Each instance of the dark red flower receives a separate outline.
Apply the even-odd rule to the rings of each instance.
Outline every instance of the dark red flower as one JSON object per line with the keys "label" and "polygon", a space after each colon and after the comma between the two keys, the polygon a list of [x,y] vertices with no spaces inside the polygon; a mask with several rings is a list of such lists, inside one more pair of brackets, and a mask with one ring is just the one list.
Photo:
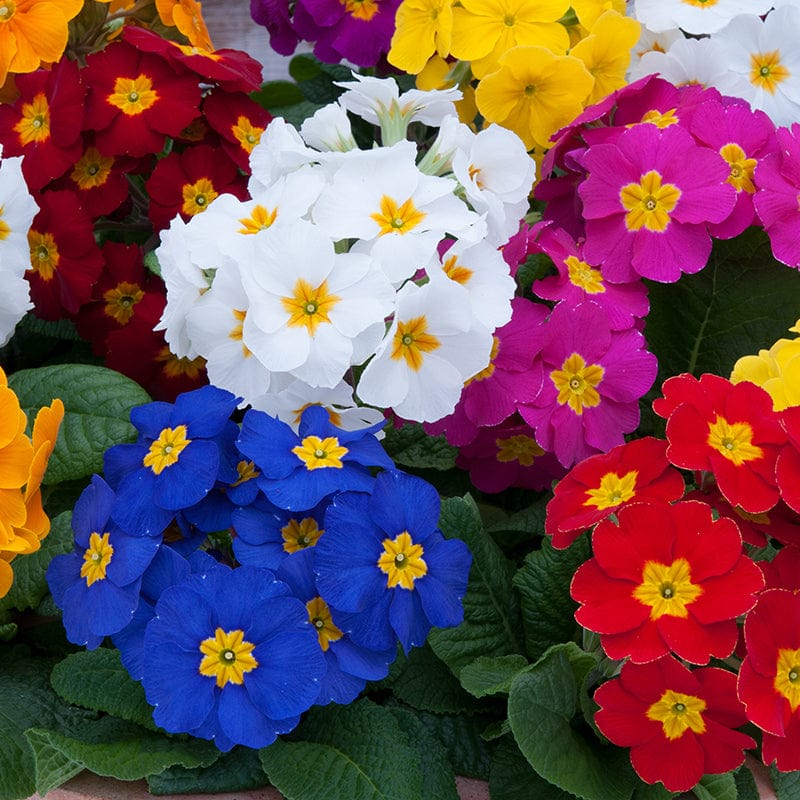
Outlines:
{"label": "dark red flower", "polygon": [[671,505],[663,502],[635,503],[619,509],[618,524],[606,519],[597,524],[592,537],[594,557],[581,565],[572,579],[571,596],[581,604],[574,617],[584,627],[600,634],[601,645],[611,659],[631,658],[634,663],[646,663],[671,652],[692,663],[706,664],[710,657],[725,658],[733,651],[737,638],[736,618],[752,607],[765,582],[757,565],[742,553],[742,540],[738,528],[730,519],[713,519],[711,507],[697,501],[683,501]]}
{"label": "dark red flower", "polygon": [[782,497],[786,504],[796,512],[800,514],[800,407],[788,407],[780,413],[781,423],[788,437],[788,443],[780,452],[776,466],[776,477]]}
{"label": "dark red flower", "polygon": [[230,93],[214,90],[203,101],[202,111],[208,123],[222,138],[222,145],[228,155],[246,172],[250,172],[249,161],[250,153],[259,142],[262,134],[272,117],[268,112],[243,93]]}
{"label": "dark red flower", "polygon": [[758,564],[764,573],[766,584],[766,589],[787,589],[795,593],[800,592],[800,547],[794,546],[789,546],[781,549],[771,561],[759,561]]}
{"label": "dark red flower", "polygon": [[727,670],[711,667],[689,670],[671,656],[643,665],[627,662],[623,666],[619,677],[604,684],[594,693],[594,700],[602,707],[595,713],[595,722],[602,733],[615,744],[631,748],[630,757],[635,771],[647,783],[661,782],[671,792],[688,792],[704,775],[725,773],[740,766],[744,760],[744,750],[755,747],[755,742],[748,736],[733,729],[747,722],[743,707],[736,697],[736,676]]}

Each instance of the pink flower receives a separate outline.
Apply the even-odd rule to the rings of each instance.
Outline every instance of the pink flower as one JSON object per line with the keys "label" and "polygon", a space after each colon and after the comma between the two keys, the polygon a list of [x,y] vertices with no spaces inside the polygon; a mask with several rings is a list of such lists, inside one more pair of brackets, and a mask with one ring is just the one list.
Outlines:
{"label": "pink flower", "polygon": [[730,213],[736,201],[736,191],[727,181],[730,168],[718,153],[697,145],[691,135],[677,124],[661,128],[654,124],[642,124],[628,129],[613,143],[598,144],[589,148],[582,159],[589,174],[578,190],[583,203],[586,222],[585,256],[591,263],[603,262],[607,279],[618,282],[633,280],[640,276],[663,282],[675,282],[683,272],[695,273],[705,266],[712,247],[706,223],[723,221]]}

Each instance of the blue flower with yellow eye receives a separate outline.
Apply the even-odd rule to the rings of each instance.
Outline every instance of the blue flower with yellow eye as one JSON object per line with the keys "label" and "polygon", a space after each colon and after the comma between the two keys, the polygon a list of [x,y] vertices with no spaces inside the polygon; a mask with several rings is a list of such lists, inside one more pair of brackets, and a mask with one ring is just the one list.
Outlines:
{"label": "blue flower with yellow eye", "polygon": [[253,461],[260,474],[257,479],[258,485],[270,502],[282,509],[296,511],[311,509],[327,496],[345,490],[370,491],[373,483],[372,467],[390,468],[395,466],[375,436],[384,423],[354,431],[347,431],[334,426],[326,409],[315,404],[304,409],[297,434],[287,423],[251,408],[245,415],[237,444],[241,452]]}
{"label": "blue flower with yellow eye", "polygon": [[227,751],[237,744],[255,748],[265,747],[297,725],[300,715],[315,702],[326,666],[305,607],[269,570],[246,566],[231,569],[219,564],[163,590],[144,635],[142,684],[156,723],[171,733],[185,732],[200,738],[212,739],[220,750]]}
{"label": "blue flower with yellow eye", "polygon": [[151,537],[130,536],[110,520],[110,514],[116,501],[114,491],[96,474],[74,505],[72,517],[75,551],[54,557],[48,566],[46,577],[53,599],[63,612],[63,622],[69,641],[93,649],[100,645],[105,636],[115,634],[130,623],[138,604],[142,576],[161,546],[159,540]]}
{"label": "blue flower with yellow eye", "polygon": [[398,638],[405,651],[423,644],[431,627],[452,627],[464,619],[461,598],[465,595],[472,556],[463,540],[445,538],[437,527],[440,510],[440,498],[434,487],[422,479],[396,470],[388,470],[377,475],[372,493],[346,492],[336,495],[325,516],[325,534],[316,545],[314,567],[320,594],[334,610],[348,613],[342,625],[354,643],[375,650],[388,650]]}
{"label": "blue flower with yellow eye", "polygon": [[159,536],[178,511],[197,505],[219,481],[228,484],[237,481],[236,469],[226,460],[220,458],[220,451],[235,431],[228,422],[239,400],[230,392],[211,386],[205,387],[180,395],[174,404],[155,402],[135,407],[131,412],[131,421],[139,434],[137,443],[116,445],[107,451],[104,458],[104,471],[107,479],[117,493],[117,502],[112,512],[113,519],[132,535]]}

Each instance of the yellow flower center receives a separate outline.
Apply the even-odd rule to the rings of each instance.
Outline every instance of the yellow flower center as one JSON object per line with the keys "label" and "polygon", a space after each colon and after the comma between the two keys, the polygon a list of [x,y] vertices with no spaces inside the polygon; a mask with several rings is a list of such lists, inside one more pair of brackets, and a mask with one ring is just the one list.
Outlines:
{"label": "yellow flower center", "polygon": [[28,238],[31,266],[32,270],[38,274],[42,280],[49,281],[53,278],[60,260],[60,255],[53,235],[48,232],[41,233],[32,229],[28,232]]}
{"label": "yellow flower center", "polygon": [[604,293],[606,290],[600,270],[592,267],[587,262],[580,260],[574,256],[568,256],[564,262],[568,269],[568,274],[570,282],[577,287],[581,288],[589,294],[595,294]]}
{"label": "yellow flower center", "polygon": [[49,105],[45,93],[38,93],[30,103],[23,103],[21,117],[13,129],[19,134],[19,139],[22,147],[32,142],[40,143],[50,139],[50,122]]}
{"label": "yellow flower center", "polygon": [[762,89],[774,95],[777,89],[777,85],[789,77],[791,73],[787,67],[781,64],[780,50],[775,50],[760,54],[751,54],[751,63],[750,81],[758,88]]}
{"label": "yellow flower center", "polygon": [[625,216],[625,223],[628,230],[637,231],[643,227],[652,232],[664,232],[670,223],[669,213],[674,210],[681,195],[680,189],[671,183],[662,184],[662,176],[655,170],[650,170],[642,176],[639,183],[629,183],[620,189],[620,200],[622,205],[628,212]]}
{"label": "yellow flower center", "polygon": [[118,108],[127,116],[136,116],[151,108],[159,99],[159,93],[152,88],[152,81],[147,75],[141,74],[135,78],[120,77],[116,79],[113,93],[107,97],[107,102]]}
{"label": "yellow flower center", "polygon": [[466,285],[470,280],[474,274],[474,270],[459,264],[456,256],[450,256],[445,261],[443,265],[443,269],[446,275],[452,280],[462,285]]}
{"label": "yellow flower center", "polygon": [[314,435],[305,437],[298,446],[292,448],[292,452],[302,461],[308,471],[320,468],[343,468],[341,458],[348,452],[348,448],[340,445],[337,437],[327,437],[323,439]]}
{"label": "yellow flower center", "polygon": [[268,228],[273,224],[277,216],[278,211],[277,207],[273,209],[269,210],[258,203],[253,209],[249,217],[238,219],[242,226],[237,232],[241,234],[252,235]]}
{"label": "yellow flower center", "polygon": [[404,322],[400,320],[394,335],[391,356],[393,360],[405,359],[407,366],[414,371],[418,371],[421,367],[424,359],[424,353],[432,352],[440,347],[440,341],[431,334],[427,333],[427,321],[424,315]]}
{"label": "yellow flower center", "polygon": [[665,615],[686,618],[688,614],[687,607],[703,593],[702,587],[691,582],[691,569],[688,561],[683,558],[678,558],[668,565],[653,561],[646,561],[643,571],[642,581],[634,590],[632,594],[635,599],[650,607],[650,619],[655,620]]}
{"label": "yellow flower center", "polygon": [[387,575],[387,588],[394,588],[399,585],[402,589],[413,590],[415,580],[424,576],[428,570],[427,565],[423,558],[424,552],[422,545],[414,544],[407,531],[403,531],[393,540],[387,538],[383,542],[384,551],[380,556],[377,563],[378,567]]}
{"label": "yellow flower center", "polygon": [[13,16],[16,10],[16,3],[11,0],[5,0],[0,3],[0,23],[8,23]]}
{"label": "yellow flower center", "polygon": [[260,142],[261,135],[263,134],[264,128],[255,126],[252,123],[246,116],[242,115],[237,118],[236,124],[230,128],[235,138],[246,152],[251,153],[256,144]]}
{"label": "yellow flower center", "polygon": [[621,474],[610,472],[601,477],[599,488],[586,490],[588,496],[582,505],[589,506],[594,506],[601,510],[615,506],[632,499],[636,494],[635,490],[638,471],[634,470]]}
{"label": "yellow flower center", "polygon": [[531,466],[534,462],[536,457],[543,455],[545,451],[537,444],[534,438],[521,434],[508,437],[495,439],[495,444],[497,449],[496,456],[497,461],[504,463],[516,461],[523,466]]}
{"label": "yellow flower center", "polygon": [[299,425],[302,415],[306,408],[313,405],[323,407],[328,413],[330,423],[335,427],[342,428],[342,420],[341,415],[335,409],[316,403],[309,402],[297,409],[293,410],[295,424]]}
{"label": "yellow flower center", "polygon": [[[676,113],[676,107],[663,112],[657,109],[649,109],[642,117],[639,124],[646,123],[653,124],[662,129],[679,122]],[[664,52],[663,48],[655,47],[652,49]],[[631,123],[625,127],[632,127],[638,123]]]}
{"label": "yellow flower center", "polygon": [[5,239],[11,234],[11,229],[9,225],[3,220],[4,206],[0,204],[0,241]]}
{"label": "yellow flower center", "polygon": [[745,462],[761,458],[764,454],[761,448],[752,444],[753,429],[748,423],[740,422],[729,424],[722,416],[717,416],[714,423],[709,423],[709,432],[707,440],[708,444],[737,466],[741,466]]}
{"label": "yellow flower center", "polygon": [[287,325],[292,326],[305,325],[309,334],[313,336],[320,323],[330,323],[329,313],[340,300],[340,297],[329,293],[326,280],[314,289],[310,283],[299,278],[294,286],[294,296],[281,298],[282,305],[290,316]]}
{"label": "yellow flower center", "polygon": [[379,235],[394,233],[404,234],[414,229],[426,217],[426,213],[417,210],[411,198],[407,199],[402,205],[398,205],[394,200],[387,195],[383,195],[380,202],[380,211],[369,215],[380,227]]}
{"label": "yellow flower center", "polygon": [[170,351],[168,346],[163,346],[155,357],[155,361],[162,364],[162,370],[165,375],[171,378],[185,376],[192,380],[196,379],[199,375],[204,366],[205,362],[203,358],[199,357],[192,359],[184,357],[177,357]]}
{"label": "yellow flower center", "polygon": [[235,322],[234,326],[229,332],[228,337],[233,340],[241,342],[243,355],[246,359],[252,356],[252,352],[243,342],[243,326],[246,315],[246,310],[232,309],[231,312]]}
{"label": "yellow flower center", "polygon": [[561,405],[567,404],[576,414],[581,415],[584,409],[594,407],[600,404],[601,398],[595,387],[601,383],[604,373],[604,368],[599,364],[586,365],[584,358],[577,353],[573,353],[564,361],[561,369],[551,371],[550,377],[558,391],[557,401]]}
{"label": "yellow flower center", "polygon": [[464,386],[468,385],[474,381],[481,381],[491,376],[495,370],[495,363],[499,350],[499,340],[497,336],[493,336],[493,340],[488,364],[485,368],[466,380]]}
{"label": "yellow flower center", "polygon": [[714,6],[719,0],[681,0],[684,4],[696,7],[704,8]]}
{"label": "yellow flower center", "polygon": [[728,143],[719,150],[720,154],[730,166],[730,174],[727,180],[738,192],[745,191],[750,194],[755,194],[755,187],[753,181],[754,171],[758,160],[751,158],[747,158],[743,149],[737,143]]}
{"label": "yellow flower center", "polygon": [[182,452],[191,441],[186,436],[187,430],[186,426],[181,424],[174,428],[164,428],[160,433],[158,438],[151,445],[148,452],[143,460],[143,466],[151,468],[157,476],[165,469],[177,463]]}
{"label": "yellow flower center", "polygon": [[315,546],[318,540],[324,534],[324,529],[320,529],[316,521],[313,517],[307,517],[299,521],[293,518],[281,529],[281,534],[284,541],[283,550],[288,553],[294,553],[309,547]]}
{"label": "yellow flower center", "polygon": [[663,732],[667,739],[672,740],[678,739],[688,730],[698,734],[704,734],[706,726],[702,715],[708,705],[702,698],[677,692],[667,688],[662,695],[660,699],[649,707],[646,713],[647,718],[662,723]]}
{"label": "yellow flower center", "polygon": [[80,189],[87,190],[105,184],[110,174],[114,161],[113,157],[101,155],[95,147],[91,145],[75,164],[70,176]]}
{"label": "yellow flower center", "polygon": [[203,656],[199,666],[199,673],[205,676],[215,678],[217,687],[223,688],[228,682],[241,685],[244,681],[244,674],[256,668],[259,664],[252,655],[255,645],[245,641],[243,631],[238,629],[225,632],[221,628],[217,628],[214,636],[202,641],[199,648]]}
{"label": "yellow flower center", "polygon": [[202,178],[191,184],[185,184],[182,188],[183,203],[182,208],[183,213],[190,216],[196,215],[206,210],[208,206],[218,195],[210,179],[206,178]]}
{"label": "yellow flower center", "polygon": [[379,11],[378,3],[374,0],[342,0],[346,12],[355,18],[366,22],[370,21]]}
{"label": "yellow flower center", "polygon": [[800,706],[800,649],[781,648],[778,652],[777,670],[773,685],[778,692],[789,701],[790,707],[793,714]]}
{"label": "yellow flower center", "polygon": [[121,325],[127,324],[133,316],[135,305],[143,299],[145,292],[136,284],[124,282],[104,293],[103,298],[106,304],[103,312]]}
{"label": "yellow flower center", "polygon": [[237,487],[249,481],[258,477],[260,473],[255,467],[254,461],[238,461],[236,468],[239,476],[235,482],[231,484],[232,488]]}
{"label": "yellow flower center", "polygon": [[314,627],[317,633],[320,646],[323,652],[327,651],[331,642],[341,639],[343,635],[342,631],[333,623],[331,613],[327,604],[322,598],[318,596],[310,600],[306,604],[310,624]]}
{"label": "yellow flower center", "polygon": [[115,549],[109,542],[110,533],[106,532],[101,535],[93,531],[90,537],[89,546],[85,551],[83,557],[83,563],[79,575],[86,580],[86,585],[90,586],[97,581],[106,579],[106,571]]}

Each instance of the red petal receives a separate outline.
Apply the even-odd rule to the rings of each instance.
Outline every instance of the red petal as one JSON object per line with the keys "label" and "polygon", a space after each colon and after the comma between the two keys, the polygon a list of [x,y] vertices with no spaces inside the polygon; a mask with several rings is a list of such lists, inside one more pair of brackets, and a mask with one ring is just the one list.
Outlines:
{"label": "red petal", "polygon": [[635,770],[644,781],[651,783],[661,781],[668,790],[675,792],[686,792],[697,784],[704,774],[705,754],[696,734],[688,730],[680,738],[672,740],[661,737],[631,750],[631,761]]}

